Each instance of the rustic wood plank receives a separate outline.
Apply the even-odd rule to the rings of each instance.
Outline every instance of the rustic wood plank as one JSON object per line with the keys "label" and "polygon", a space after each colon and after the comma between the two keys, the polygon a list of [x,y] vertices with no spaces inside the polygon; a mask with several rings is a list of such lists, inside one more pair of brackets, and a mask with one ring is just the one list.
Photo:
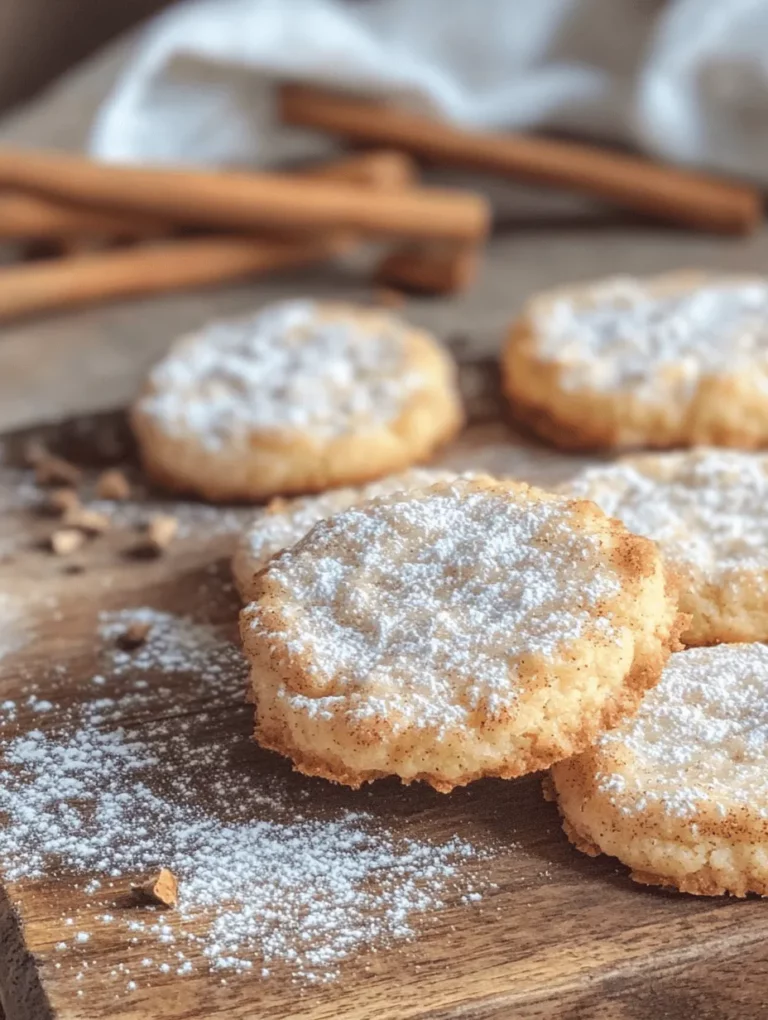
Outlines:
{"label": "rustic wood plank", "polygon": [[[392,830],[430,840],[456,832],[489,849],[480,876],[489,884],[480,903],[450,902],[446,910],[417,919],[417,938],[377,952],[364,950],[344,964],[339,982],[317,987],[278,978],[233,977],[227,986],[204,970],[182,978],[174,974],[129,993],[109,975],[120,962],[131,966],[150,950],[127,941],[121,928],[93,923],[99,908],[71,878],[51,868],[41,879],[0,885],[0,999],[12,1020],[238,1018],[419,1018],[423,1020],[495,1020],[501,1018],[584,1020],[723,1020],[748,1020],[768,1015],[766,917],[763,903],[697,900],[634,887],[623,869],[607,859],[588,860],[568,846],[552,807],[541,800],[537,777],[510,783],[483,782],[444,798],[428,790],[381,783],[358,795],[291,775],[284,761],[259,751],[248,739],[250,716],[236,697],[214,714],[183,676],[161,681],[172,689],[172,718],[189,719],[200,741],[237,740],[237,753],[226,775],[275,778],[298,798],[306,790],[329,813],[362,803]],[[443,336],[462,359],[465,395],[472,395],[475,424],[443,458],[450,465],[510,472],[545,484],[573,470],[579,464],[521,439],[500,420],[492,373],[475,364],[480,355],[492,359],[507,321],[528,294],[546,286],[615,272],[647,273],[689,265],[740,271],[765,264],[768,232],[739,243],[633,223],[563,198],[505,186],[493,188],[500,229],[477,287],[459,299],[409,300],[403,314]],[[45,553],[40,544],[54,525],[30,506],[34,492],[11,467],[0,468],[0,591],[24,609],[19,622],[34,640],[0,661],[0,698],[25,697],[29,683],[66,709],[85,696],[80,683],[51,681],[51,666],[60,660],[74,678],[91,676],[101,653],[95,631],[99,610],[147,604],[213,619],[231,632],[236,606],[223,588],[231,536],[197,508],[181,508],[187,533],[160,562],[137,562],[121,555],[134,536],[130,521],[166,506],[151,493],[124,522],[73,560],[85,566],[85,574],[65,574],[70,564]],[[213,316],[237,314],[265,301],[302,292],[367,300],[371,290],[354,268],[300,274],[259,284],[108,306],[7,327],[0,334],[0,430],[126,404],[147,367],[174,336]],[[83,142],[95,108],[113,81],[123,55],[106,54],[0,130],[4,141],[78,148]],[[48,436],[89,464],[132,456],[121,417],[103,416],[49,428]],[[94,934],[88,944],[59,953],[54,946],[70,932],[67,916]],[[118,892],[101,893],[113,914],[133,916]],[[23,705],[16,725],[41,724]],[[134,723],[146,733],[152,721],[137,711]],[[19,452],[21,435],[5,444],[11,458]],[[69,725],[55,710],[44,726]],[[75,977],[89,963],[84,989]],[[106,677],[115,689],[125,680]]]}
{"label": "rustic wood plank", "polygon": [[[489,1020],[502,1017],[621,1018],[758,1017],[765,1014],[768,922],[762,902],[696,899],[636,888],[616,861],[584,858],[567,844],[553,807],[542,800],[538,776],[513,782],[483,781],[446,797],[427,789],[383,782],[358,793],[291,774],[287,763],[252,744],[250,709],[241,702],[237,677],[231,690],[206,692],[191,672],[153,677],[167,692],[161,705],[151,699],[124,713],[120,723],[134,727],[159,758],[155,779],[184,767],[156,723],[185,721],[193,745],[234,748],[219,776],[227,784],[278,782],[288,800],[325,818],[360,806],[396,836],[430,842],[460,835],[488,856],[466,864],[484,890],[478,903],[448,896],[445,908],[416,917],[416,938],[377,949],[363,947],[341,965],[337,981],[309,985],[278,965],[270,976],[210,974],[192,950],[193,974],[156,974],[130,991],[120,965],[141,977],[141,960],[157,952],[157,944],[144,933],[133,944],[122,922],[137,915],[124,877],[93,892],[84,892],[84,880],[49,866],[41,878],[6,882],[0,904],[0,997],[10,1020],[133,1018],[286,1018],[376,1020]],[[34,490],[11,465],[2,469],[5,509],[0,518],[0,589],[23,607],[22,626],[33,640],[0,660],[0,698],[19,702],[15,729],[35,726],[54,733],[72,725],[73,710],[93,696],[84,680],[101,669],[109,695],[118,693],[130,678],[105,673],[103,640],[96,637],[100,611],[146,604],[207,622],[233,636],[237,605],[227,585],[227,561],[237,520],[250,512],[226,510],[227,527],[213,528],[207,507],[171,504],[184,521],[183,537],[160,560],[138,561],[122,555],[134,536],[133,523],[150,509],[169,508],[152,493],[121,512],[121,522],[79,557],[84,573],[65,574],[66,564],[40,547],[53,522],[33,510]],[[524,440],[499,419],[491,368],[470,362],[463,371],[475,389],[475,423],[443,459],[459,467],[480,465],[546,482],[564,476],[579,463]],[[47,433],[87,464],[109,457],[131,461],[130,443],[119,415],[49,429]],[[31,684],[56,707],[42,716],[24,703]],[[190,924],[171,911],[162,918],[178,936]],[[7,460],[14,461],[26,432],[6,441]],[[87,944],[72,943],[72,930],[90,932]],[[119,918],[119,924],[99,924],[105,911]],[[64,680],[50,669],[57,662],[67,667]]]}

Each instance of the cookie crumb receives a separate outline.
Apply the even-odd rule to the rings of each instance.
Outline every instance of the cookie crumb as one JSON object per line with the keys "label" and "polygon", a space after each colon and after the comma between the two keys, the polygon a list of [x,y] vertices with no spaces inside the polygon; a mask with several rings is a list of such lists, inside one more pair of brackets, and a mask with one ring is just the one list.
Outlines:
{"label": "cookie crumb", "polygon": [[110,518],[106,515],[77,505],[65,513],[64,520],[68,527],[72,527],[92,536],[104,533],[110,526]]}
{"label": "cookie crumb", "polygon": [[85,541],[85,534],[81,531],[74,528],[63,528],[54,532],[50,538],[50,545],[52,550],[55,555],[64,556],[71,554],[81,548]]}
{"label": "cookie crumb", "polygon": [[131,487],[123,472],[118,469],[108,469],[101,474],[97,482],[96,488],[96,492],[99,497],[104,499],[118,501],[124,501],[129,499],[131,494]]}
{"label": "cookie crumb", "polygon": [[159,555],[168,547],[173,540],[178,529],[178,521],[175,516],[164,514],[157,514],[150,519],[146,527],[146,533],[140,546],[147,553],[154,555]]}
{"label": "cookie crumb", "polygon": [[144,644],[151,629],[151,622],[136,620],[129,624],[125,631],[120,634],[117,639],[117,645],[124,650],[133,650]]}
{"label": "cookie crumb", "polygon": [[146,881],[140,884],[132,886],[132,892],[138,899],[169,908],[175,908],[178,902],[178,881],[174,873],[167,868],[162,868]]}
{"label": "cookie crumb", "polygon": [[82,469],[62,458],[53,456],[46,453],[35,463],[36,473],[36,481],[41,485],[57,485],[74,486],[78,484],[82,477]]}
{"label": "cookie crumb", "polygon": [[81,507],[79,497],[74,488],[68,487],[61,487],[53,490],[49,496],[46,505],[46,509],[57,516],[64,516]]}

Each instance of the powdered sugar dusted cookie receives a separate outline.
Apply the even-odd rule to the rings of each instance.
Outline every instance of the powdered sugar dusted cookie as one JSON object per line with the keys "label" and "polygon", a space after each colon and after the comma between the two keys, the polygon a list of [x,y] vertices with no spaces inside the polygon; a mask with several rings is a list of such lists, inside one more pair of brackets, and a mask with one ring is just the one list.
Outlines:
{"label": "powdered sugar dusted cookie", "polygon": [[612,854],[630,867],[636,882],[672,886],[682,891],[704,895],[768,893],[768,647],[761,644],[738,644],[688,650],[671,657],[658,686],[644,698],[637,716],[601,737],[593,748],[552,768],[551,779],[569,838],[584,852]]}
{"label": "powdered sugar dusted cookie", "polygon": [[768,632],[768,455],[743,453],[727,450],[701,449],[697,451],[629,457],[615,464],[587,469],[560,490],[573,497],[593,499],[608,515],[620,518],[630,531],[657,540],[665,558],[681,578],[680,608],[692,616],[691,622],[683,636],[684,643],[698,645],[729,641],[767,640]]}
{"label": "powdered sugar dusted cookie", "polygon": [[680,628],[676,596],[655,546],[606,517],[593,503],[572,501],[519,484],[483,478],[457,480],[377,499],[321,521],[296,545],[275,557],[254,582],[255,601],[242,611],[241,628],[257,710],[257,740],[292,758],[298,770],[352,785],[394,774],[406,782],[421,778],[444,792],[484,775],[516,776],[548,765],[587,746],[597,734],[634,710],[643,692],[655,683]]}
{"label": "powdered sugar dusted cookie", "polygon": [[768,280],[758,277],[733,277],[681,272],[647,279],[620,277],[545,293],[532,299],[511,331],[503,357],[504,386],[515,414],[546,438],[565,448],[600,448],[642,446],[658,448],[704,444],[752,449],[768,446]]}
{"label": "powdered sugar dusted cookie", "polygon": [[406,472],[388,476],[365,486],[338,488],[316,496],[299,497],[293,500],[275,499],[268,506],[241,536],[232,563],[233,574],[238,591],[245,602],[252,601],[255,589],[254,580],[256,575],[276,553],[295,544],[319,521],[352,506],[380,496],[431,484],[457,477],[454,472],[431,469],[413,469]]}
{"label": "powdered sugar dusted cookie", "polygon": [[213,500],[257,500],[274,495],[307,492],[369,480],[424,459],[459,428],[462,418],[453,362],[432,337],[381,310],[302,300],[277,304],[242,320],[213,323],[177,343],[152,373],[133,410],[132,421],[148,473],[170,488],[195,492]]}

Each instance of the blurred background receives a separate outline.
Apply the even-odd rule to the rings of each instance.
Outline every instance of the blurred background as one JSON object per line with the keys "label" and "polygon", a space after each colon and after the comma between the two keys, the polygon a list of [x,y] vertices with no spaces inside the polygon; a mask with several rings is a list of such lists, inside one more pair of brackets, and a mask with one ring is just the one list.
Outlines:
{"label": "blurred background", "polygon": [[[419,103],[447,119],[479,128],[542,128],[631,146],[681,162],[768,180],[768,0],[449,0],[185,0],[2,0],[0,7],[0,113],[18,107],[116,38],[123,37],[125,58],[102,82],[105,104],[89,138],[91,151],[102,157],[138,160],[183,158],[194,162],[263,158],[254,136],[265,127],[259,103],[265,83],[284,78],[344,86]],[[145,137],[160,125],[169,137]],[[238,131],[250,136],[239,146],[234,136]]]}
{"label": "blurred background", "polygon": [[169,0],[3,0],[0,4],[0,113],[29,98],[73,65],[88,56],[105,43],[168,4]]}
{"label": "blurred background", "polygon": [[[561,152],[554,187],[546,169],[532,175],[481,171],[446,160],[419,159],[420,185],[459,187],[482,197],[492,208],[493,230],[487,244],[478,245],[477,272],[454,287],[413,289],[404,295],[406,317],[479,357],[493,358],[506,328],[531,292],[614,273],[644,274],[693,266],[731,272],[765,272],[768,250],[759,204],[768,179],[768,0],[392,0],[0,0],[0,147],[74,151],[101,162],[202,167],[282,167],[296,159],[325,160],[347,142],[332,130],[307,130],[307,121],[281,119],[277,97],[285,80],[380,99],[469,134],[480,131],[590,145],[592,153],[632,153],[664,172],[705,174],[739,195],[699,193],[699,222],[682,222],[671,201],[654,203],[659,187],[641,176],[633,189],[641,204],[616,200],[614,184],[624,184],[625,170],[611,170],[609,187],[575,188],[566,183],[574,153]],[[60,307],[64,275],[83,257],[104,258],[104,270],[88,268],[103,281],[110,259],[129,247],[109,236],[30,239],[6,232],[0,245],[0,430],[77,413],[126,406],[147,369],[177,336],[213,317],[245,312],[265,302],[302,293],[369,301],[378,282],[365,258],[174,291],[109,296]],[[709,218],[746,203],[758,211],[713,228]],[[41,309],[14,314],[21,291],[40,301]],[[130,249],[138,254],[159,238],[143,238]],[[160,242],[177,238],[175,223]],[[193,216],[181,228],[200,229]]]}

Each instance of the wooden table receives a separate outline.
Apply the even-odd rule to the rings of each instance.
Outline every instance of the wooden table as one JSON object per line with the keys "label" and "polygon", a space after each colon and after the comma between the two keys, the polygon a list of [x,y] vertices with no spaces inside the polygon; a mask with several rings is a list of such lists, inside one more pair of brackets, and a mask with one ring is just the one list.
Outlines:
{"label": "wooden table", "polygon": [[[7,903],[0,902],[0,982],[21,981],[8,1000],[12,1020],[97,1017],[146,1018],[287,1016],[480,1020],[484,1018],[707,1018],[756,1018],[768,1015],[767,917],[762,903],[698,900],[635,888],[614,861],[585,859],[567,845],[553,808],[542,803],[535,777],[515,784],[481,783],[445,801],[428,791],[384,788],[365,800],[385,812],[396,806],[412,831],[424,834],[470,821],[480,840],[505,845],[488,866],[498,889],[474,910],[452,904],[415,944],[347,968],[340,985],[311,992],[288,983],[251,986],[235,981],[226,994],[201,976],[178,988],[170,982],[114,1000],[90,974],[87,999],[77,1000],[72,966],[57,976],[55,942],[66,937],[61,911],[87,912],[71,885],[59,878],[12,886],[35,960],[27,958]],[[403,314],[442,335],[492,396],[494,357],[506,324],[527,294],[541,287],[620,271],[644,273],[688,266],[760,271],[766,267],[768,232],[745,241],[698,236],[638,223],[574,201],[496,186],[501,222],[479,284],[466,296],[447,300],[410,300]],[[119,304],[13,326],[0,332],[0,432],[126,405],[144,372],[176,335],[215,315],[235,313],[280,296],[302,293],[369,299],[371,290],[355,267],[330,269],[209,292]],[[100,609],[157,597],[175,612],[192,612],[190,579],[224,580],[226,567],[212,565],[230,552],[232,537],[193,529],[168,559],[141,568],[116,559],[128,532],[118,529],[88,555],[86,575],[68,578],[35,544],[51,525],[20,509],[5,516],[1,525],[22,550],[0,569],[0,588],[32,598],[47,592],[63,608],[38,641],[0,674],[0,694],[21,697],[22,678],[40,674],[50,656],[95,669],[95,623]],[[123,56],[117,51],[83,70],[59,92],[4,126],[4,138],[42,144],[78,145],[91,111]],[[456,466],[480,465],[543,480],[561,476],[578,465],[525,444],[494,413],[484,421],[482,407],[475,425],[447,457]],[[94,963],[143,953],[113,944],[107,933],[81,955]],[[232,600],[213,598],[207,612],[230,631],[236,608]],[[243,750],[256,773],[287,771],[274,757]],[[238,707],[225,726],[247,738],[249,716]],[[108,595],[94,595],[96,582],[110,577]],[[351,801],[346,794],[333,793],[334,804]]]}

